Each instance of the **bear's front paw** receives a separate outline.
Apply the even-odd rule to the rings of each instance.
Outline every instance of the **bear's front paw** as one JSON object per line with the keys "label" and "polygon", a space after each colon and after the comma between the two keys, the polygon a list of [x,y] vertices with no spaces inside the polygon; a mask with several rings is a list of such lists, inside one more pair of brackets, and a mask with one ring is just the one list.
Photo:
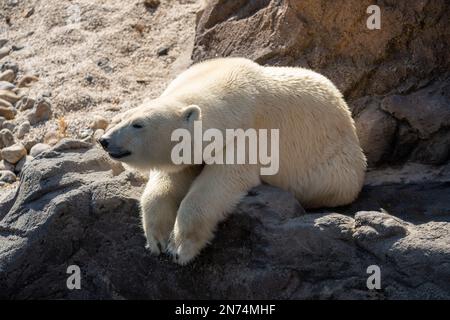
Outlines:
{"label": "bear's front paw", "polygon": [[195,240],[191,238],[181,236],[175,232],[172,232],[167,248],[167,252],[173,257],[173,261],[181,265],[185,265],[192,261],[200,252],[203,247],[207,244],[207,241],[202,241],[198,239]]}
{"label": "bear's front paw", "polygon": [[151,235],[147,235],[147,241],[145,247],[148,250],[153,254],[155,255],[159,255],[167,250],[167,245],[168,241],[163,239],[158,239],[154,237]]}

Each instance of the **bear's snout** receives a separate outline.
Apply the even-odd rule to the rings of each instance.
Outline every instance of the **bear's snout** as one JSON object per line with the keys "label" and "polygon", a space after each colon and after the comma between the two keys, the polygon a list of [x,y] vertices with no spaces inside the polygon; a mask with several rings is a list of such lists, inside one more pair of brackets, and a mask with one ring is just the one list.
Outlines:
{"label": "bear's snout", "polygon": [[98,141],[104,150],[107,151],[107,149],[109,144],[109,140],[108,138],[104,138],[102,137],[98,139]]}

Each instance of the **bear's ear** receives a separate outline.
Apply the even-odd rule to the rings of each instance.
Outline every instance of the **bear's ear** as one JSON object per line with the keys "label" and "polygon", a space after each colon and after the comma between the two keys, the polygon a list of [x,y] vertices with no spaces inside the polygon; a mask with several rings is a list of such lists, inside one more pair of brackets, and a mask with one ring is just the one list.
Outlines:
{"label": "bear's ear", "polygon": [[183,120],[187,122],[193,122],[201,119],[201,110],[199,106],[195,105],[189,105],[189,106],[184,109],[183,108],[182,114]]}

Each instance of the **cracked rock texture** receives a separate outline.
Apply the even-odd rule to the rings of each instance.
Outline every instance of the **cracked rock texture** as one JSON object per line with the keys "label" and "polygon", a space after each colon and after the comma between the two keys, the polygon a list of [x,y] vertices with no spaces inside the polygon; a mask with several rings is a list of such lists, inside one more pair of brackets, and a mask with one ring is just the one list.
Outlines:
{"label": "cracked rock texture", "polygon": [[198,15],[193,60],[199,61],[209,58],[225,56],[245,56],[262,64],[306,67],[322,73],[331,79],[344,94],[353,112],[363,148],[367,154],[370,165],[387,163],[398,164],[409,160],[429,164],[442,164],[448,162],[450,155],[450,61],[448,53],[450,49],[450,4],[447,0],[384,1],[378,2],[381,12],[381,30],[369,30],[365,24],[369,15],[365,12],[374,1],[364,0],[329,1],[325,0],[312,1],[280,0],[235,1],[211,0]]}
{"label": "cracked rock texture", "polygon": [[[6,196],[0,203],[0,298],[109,298],[118,299],[141,298],[209,298],[236,299],[259,298],[320,299],[450,298],[450,231],[448,219],[437,214],[435,221],[415,223],[414,216],[405,215],[405,220],[379,211],[354,211],[356,207],[341,208],[341,213],[324,211],[308,214],[290,193],[265,185],[252,189],[228,220],[221,224],[214,241],[192,264],[182,267],[172,263],[167,256],[156,258],[144,249],[145,240],[139,222],[138,199],[143,187],[143,179],[112,161],[99,149],[81,141],[65,139],[53,148],[43,152],[30,162],[23,171],[19,188]],[[382,289],[373,291],[366,289],[367,267],[374,264],[380,266]],[[82,273],[81,290],[67,290],[67,267],[78,264]],[[372,197],[384,202],[380,195],[384,189],[375,177],[371,178],[375,191]],[[402,184],[404,189],[413,188],[414,184]]]}

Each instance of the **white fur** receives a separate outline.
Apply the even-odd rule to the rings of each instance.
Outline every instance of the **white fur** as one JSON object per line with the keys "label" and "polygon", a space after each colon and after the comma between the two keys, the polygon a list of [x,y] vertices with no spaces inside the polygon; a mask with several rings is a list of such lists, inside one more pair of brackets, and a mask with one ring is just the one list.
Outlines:
{"label": "white fur", "polygon": [[[165,249],[172,253],[178,263],[185,264],[195,257],[212,238],[216,225],[230,213],[247,191],[262,181],[292,192],[304,207],[330,207],[348,204],[356,198],[362,186],[366,167],[366,160],[359,143],[348,107],[337,88],[324,76],[307,69],[283,67],[264,67],[243,58],[223,58],[196,64],[176,78],[160,97],[128,112],[105,136],[112,138],[114,146],[132,151],[132,155],[121,160],[135,167],[153,170],[149,181],[141,200],[144,228],[150,250],[156,254]],[[220,130],[241,128],[280,129],[280,166],[278,174],[271,176],[259,176],[259,165],[236,165],[176,166],[170,162],[170,151],[174,144],[169,137],[175,128],[184,127],[191,130],[192,123],[183,119],[184,111],[195,105],[201,108],[193,120],[202,119],[203,129],[216,128]],[[139,131],[130,126],[136,121],[144,122],[147,126]]]}

